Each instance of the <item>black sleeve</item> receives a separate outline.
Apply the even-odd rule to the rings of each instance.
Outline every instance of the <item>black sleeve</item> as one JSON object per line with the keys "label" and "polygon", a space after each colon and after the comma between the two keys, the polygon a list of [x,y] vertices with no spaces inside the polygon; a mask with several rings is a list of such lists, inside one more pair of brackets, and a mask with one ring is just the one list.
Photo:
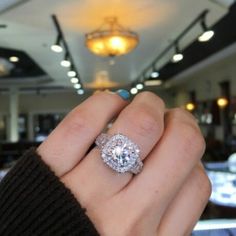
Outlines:
{"label": "black sleeve", "polygon": [[80,205],[72,194],[41,159],[39,155],[37,155],[34,149],[31,149],[23,156],[0,183],[0,236],[37,236],[41,235],[46,236],[59,236],[63,235],[68,236],[76,235],[81,236],[97,236],[99,235],[92,223],[89,219]]}

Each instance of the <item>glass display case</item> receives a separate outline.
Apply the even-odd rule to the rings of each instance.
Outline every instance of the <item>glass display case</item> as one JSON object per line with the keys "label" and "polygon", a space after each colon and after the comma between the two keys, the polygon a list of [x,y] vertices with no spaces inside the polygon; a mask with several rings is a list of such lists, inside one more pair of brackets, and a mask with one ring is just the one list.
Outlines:
{"label": "glass display case", "polygon": [[[209,211],[207,215],[204,220],[200,220],[193,230],[192,236],[232,236],[236,235],[236,163],[233,157],[232,161],[218,162],[210,162],[204,164],[208,175],[210,180],[212,184],[212,193],[208,204],[212,206],[207,209]],[[209,217],[211,219],[206,219]]]}

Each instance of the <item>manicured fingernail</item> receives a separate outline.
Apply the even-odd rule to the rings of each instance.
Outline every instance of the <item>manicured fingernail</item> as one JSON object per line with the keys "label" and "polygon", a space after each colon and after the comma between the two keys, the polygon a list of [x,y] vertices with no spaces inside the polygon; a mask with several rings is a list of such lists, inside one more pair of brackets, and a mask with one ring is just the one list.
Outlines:
{"label": "manicured fingernail", "polygon": [[130,98],[130,94],[127,90],[121,89],[117,91],[116,92],[122,99],[127,100]]}

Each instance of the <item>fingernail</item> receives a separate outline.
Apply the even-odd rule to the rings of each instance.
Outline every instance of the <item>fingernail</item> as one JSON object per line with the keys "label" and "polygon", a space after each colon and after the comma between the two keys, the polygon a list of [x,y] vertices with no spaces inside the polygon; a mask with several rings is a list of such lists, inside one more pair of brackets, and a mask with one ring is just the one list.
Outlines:
{"label": "fingernail", "polygon": [[127,100],[130,98],[130,94],[127,90],[121,89],[119,90],[116,91],[116,92],[122,99]]}

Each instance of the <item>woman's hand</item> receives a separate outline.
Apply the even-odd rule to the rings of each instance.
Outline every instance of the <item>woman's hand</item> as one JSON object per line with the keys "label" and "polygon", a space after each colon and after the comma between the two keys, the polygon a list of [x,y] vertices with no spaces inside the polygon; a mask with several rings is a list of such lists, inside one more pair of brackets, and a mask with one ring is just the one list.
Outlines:
{"label": "woman's hand", "polygon": [[[209,181],[200,162],[205,148],[205,143],[195,119],[187,112],[179,108],[167,110],[162,100],[151,92],[144,92],[137,95],[133,101],[129,104],[116,94],[101,92],[92,96],[72,111],[50,135],[46,141],[40,145],[37,151],[60,179],[73,193],[80,204],[85,208],[87,214],[101,235],[108,236],[168,236],[173,235],[178,236],[189,235],[201,214],[208,200],[211,190]],[[135,176],[129,173],[119,174],[105,165],[101,158],[99,149],[95,148],[86,155],[87,151],[112,118],[118,116],[108,133],[112,134],[120,133],[127,136],[138,145],[141,151],[140,155],[144,163],[143,171]]]}

